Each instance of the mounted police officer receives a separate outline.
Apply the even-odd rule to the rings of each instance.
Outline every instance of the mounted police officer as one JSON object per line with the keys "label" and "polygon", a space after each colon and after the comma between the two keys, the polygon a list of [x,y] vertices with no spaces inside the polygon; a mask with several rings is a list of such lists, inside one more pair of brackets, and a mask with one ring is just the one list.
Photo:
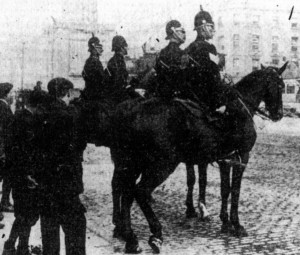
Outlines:
{"label": "mounted police officer", "polygon": [[[15,112],[15,118],[13,124],[13,148],[10,155],[12,162],[12,194],[14,202],[14,213],[15,217],[8,240],[4,243],[4,250],[3,254],[19,254],[25,255],[29,254],[28,245],[31,228],[37,221],[39,217],[38,203],[39,199],[38,186],[37,180],[39,179],[39,175],[42,168],[41,161],[41,156],[39,148],[39,140],[37,137],[38,124],[36,126],[35,115],[38,104],[42,104],[44,101],[44,94],[40,91],[35,90],[33,91],[26,91],[25,107]],[[19,238],[17,252],[15,250],[15,245],[17,238]]]}
{"label": "mounted police officer", "polygon": [[115,53],[113,57],[109,61],[106,68],[105,72],[106,78],[106,82],[107,96],[116,104],[117,104],[123,101],[127,98],[126,88],[128,85],[128,72],[126,68],[126,64],[124,58],[127,54],[128,44],[123,36],[118,35],[113,37],[112,44],[112,49]]}
{"label": "mounted police officer", "polygon": [[[1,211],[11,212],[13,211],[13,207],[10,202],[11,182],[10,174],[11,162],[7,156],[11,148],[12,136],[12,132],[13,114],[9,104],[9,96],[12,89],[13,85],[9,83],[0,83],[0,161],[1,175],[3,178],[2,192],[1,205]],[[3,216],[1,212],[0,218],[2,221]],[[0,225],[0,228],[4,226]]]}
{"label": "mounted police officer", "polygon": [[70,92],[73,88],[73,84],[69,81],[63,78],[54,78],[48,84],[48,89],[51,99],[45,106],[45,113],[41,115],[41,140],[44,145],[41,149],[44,154],[44,172],[43,177],[40,181],[41,197],[41,223],[43,250],[44,255],[55,254],[59,254],[60,248],[59,239],[59,230],[61,225],[65,235],[66,254],[85,255],[86,219],[84,214],[85,209],[79,198],[79,194],[83,192],[82,169],[82,162],[83,152],[86,146],[86,142],[78,130],[77,120],[78,114],[77,109],[70,103],[73,98],[70,97]]}
{"label": "mounted police officer", "polygon": [[169,44],[163,49],[161,51],[156,61],[156,68],[158,84],[157,92],[158,96],[165,98],[171,98],[175,96],[175,94],[181,91],[184,83],[184,75],[182,63],[182,58],[184,54],[184,50],[180,49],[180,45],[184,43],[186,38],[184,29],[179,21],[175,20],[172,20],[167,23],[166,28],[166,33],[167,35],[166,40],[169,40]]}
{"label": "mounted police officer", "polygon": [[97,100],[101,99],[103,92],[103,85],[104,73],[102,64],[99,58],[102,55],[103,49],[99,39],[93,35],[93,37],[89,39],[88,44],[88,51],[90,52],[90,56],[86,61],[84,68],[82,72],[82,77],[84,78],[85,82],[85,87],[83,91],[83,97],[88,100]]}
{"label": "mounted police officer", "polygon": [[221,113],[225,113],[228,97],[232,96],[229,87],[222,83],[220,75],[220,68],[225,59],[220,60],[220,66],[211,60],[210,55],[217,56],[218,54],[215,46],[207,41],[213,38],[215,32],[214,23],[210,14],[202,9],[200,5],[200,12],[195,16],[194,23],[195,29],[197,32],[196,40],[189,45],[185,51],[189,59],[189,74],[191,86],[193,91],[197,97],[199,102],[204,104],[209,110],[211,112],[217,111]]}

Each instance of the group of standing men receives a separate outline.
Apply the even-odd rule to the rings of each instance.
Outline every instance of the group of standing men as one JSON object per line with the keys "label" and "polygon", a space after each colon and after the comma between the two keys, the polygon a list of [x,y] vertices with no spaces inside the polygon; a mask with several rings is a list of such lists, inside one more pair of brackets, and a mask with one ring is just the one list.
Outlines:
{"label": "group of standing men", "polygon": [[[66,255],[85,255],[85,236],[86,226],[85,209],[78,196],[83,192],[82,171],[83,152],[87,143],[85,131],[82,124],[78,108],[72,102],[73,98],[72,94],[73,84],[64,78],[54,78],[48,84],[48,93],[44,93],[39,89],[31,91],[26,99],[25,107],[13,115],[5,99],[11,90],[13,85],[6,83],[0,85],[1,139],[1,167],[10,170],[0,173],[4,176],[9,176],[12,181],[15,217],[9,238],[5,243],[3,254],[29,254],[28,245],[31,228],[40,217],[41,221],[42,242],[44,255],[57,255],[60,251],[59,230],[61,226],[65,234]],[[225,112],[226,106],[226,101],[231,90],[222,83],[219,72],[220,66],[211,61],[209,54],[217,55],[216,48],[207,41],[214,36],[214,24],[210,14],[202,10],[195,17],[194,23],[197,34],[196,40],[185,50],[180,49],[180,45],[185,42],[185,32],[179,21],[175,20],[168,22],[166,29],[166,39],[170,41],[167,47],[160,52],[156,62],[156,93],[160,98],[168,99],[178,96],[190,99],[204,105],[211,111]],[[115,53],[104,70],[99,58],[103,51],[102,46],[99,39],[93,35],[88,44],[90,55],[85,64],[82,74],[85,81],[85,87],[82,93],[82,99],[89,101],[100,101],[108,98],[115,106],[127,98],[128,74],[125,63],[124,57],[127,53],[127,43],[123,36],[117,35],[112,39],[112,49]],[[15,247],[17,239],[19,239],[17,250]]]}

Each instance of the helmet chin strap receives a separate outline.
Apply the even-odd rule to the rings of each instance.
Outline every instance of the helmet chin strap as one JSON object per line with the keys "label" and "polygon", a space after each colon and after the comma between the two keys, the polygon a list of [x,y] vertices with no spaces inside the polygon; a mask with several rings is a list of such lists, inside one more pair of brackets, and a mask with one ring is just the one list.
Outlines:
{"label": "helmet chin strap", "polygon": [[184,43],[185,41],[177,32],[175,28],[173,26],[171,29],[173,32],[173,38],[174,40],[173,41],[181,43]]}

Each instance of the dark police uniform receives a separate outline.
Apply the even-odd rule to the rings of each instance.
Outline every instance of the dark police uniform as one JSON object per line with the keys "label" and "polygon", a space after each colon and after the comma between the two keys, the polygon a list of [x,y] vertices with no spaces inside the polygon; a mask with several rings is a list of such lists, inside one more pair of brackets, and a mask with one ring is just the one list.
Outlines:
{"label": "dark police uniform", "polygon": [[[1,209],[3,210],[6,208],[10,207],[9,197],[11,190],[11,186],[10,173],[11,163],[5,155],[8,154],[11,147],[12,139],[12,125],[14,116],[9,105],[6,100],[3,99],[10,91],[12,89],[13,85],[9,83],[1,83],[0,86],[0,144],[0,157],[1,169],[0,169],[3,180],[1,204]],[[1,215],[0,218],[4,218]]]}
{"label": "dark police uniform", "polygon": [[41,170],[40,158],[36,136],[36,129],[37,127],[33,113],[26,109],[16,111],[14,121],[12,126],[13,134],[13,138],[12,147],[8,156],[12,163],[11,170],[12,194],[14,202],[14,211],[15,219],[11,231],[9,239],[5,242],[4,249],[7,250],[14,250],[16,238],[19,238],[17,254],[29,254],[28,249],[28,245],[31,228],[37,221],[39,217],[38,203],[39,199],[38,187],[33,185],[28,181],[27,176],[29,175],[35,179],[37,176],[37,172]]}
{"label": "dark police uniform", "polygon": [[170,98],[174,96],[176,92],[183,91],[184,78],[185,78],[184,74],[184,70],[182,70],[181,65],[182,58],[184,51],[180,49],[179,44],[171,42],[163,49],[162,49],[156,61],[156,67],[158,83],[159,83],[157,90],[157,94],[162,97]]}
{"label": "dark police uniform", "polygon": [[83,91],[83,94],[86,99],[93,100],[98,100],[102,97],[104,88],[103,89],[104,72],[102,64],[98,56],[90,54],[92,55],[87,59],[83,70],[82,75],[85,81],[85,87]]}
{"label": "dark police uniform", "polygon": [[78,114],[75,107],[66,105],[63,101],[58,98],[54,98],[42,109],[39,115],[41,127],[41,148],[44,154],[44,173],[40,181],[41,185],[41,223],[43,250],[43,255],[54,254],[59,254],[60,247],[59,242],[59,228],[61,226],[65,234],[66,254],[71,255],[81,255],[85,254],[86,221],[85,214],[85,209],[79,198],[79,194],[83,192],[83,187],[82,176],[83,172],[82,165],[83,154],[86,144],[78,130],[77,119]]}
{"label": "dark police uniform", "polygon": [[216,47],[206,41],[200,36],[198,36],[195,41],[191,43],[185,51],[187,55],[191,57],[189,62],[188,73],[189,80],[191,84],[191,88],[198,98],[198,100],[206,105],[213,111],[222,105],[226,104],[227,100],[226,95],[229,88],[221,82],[221,79],[218,65],[213,62],[210,58],[209,54],[217,55]]}
{"label": "dark police uniform", "polygon": [[116,52],[113,57],[109,60],[105,73],[106,77],[107,96],[114,101],[114,102],[119,103],[126,99],[127,98],[126,89],[128,77],[128,73],[126,67],[125,61],[123,55],[117,52]]}

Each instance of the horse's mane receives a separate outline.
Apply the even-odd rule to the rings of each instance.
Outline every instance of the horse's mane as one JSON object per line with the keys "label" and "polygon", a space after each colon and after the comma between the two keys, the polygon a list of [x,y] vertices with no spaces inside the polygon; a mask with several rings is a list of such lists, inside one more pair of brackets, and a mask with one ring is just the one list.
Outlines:
{"label": "horse's mane", "polygon": [[[235,84],[232,86],[236,89],[245,89],[251,87],[252,87],[257,84],[253,81],[257,80],[258,77],[261,76],[262,72],[262,70],[256,70],[252,72],[244,77],[239,81]],[[259,85],[258,83],[257,85]]]}

